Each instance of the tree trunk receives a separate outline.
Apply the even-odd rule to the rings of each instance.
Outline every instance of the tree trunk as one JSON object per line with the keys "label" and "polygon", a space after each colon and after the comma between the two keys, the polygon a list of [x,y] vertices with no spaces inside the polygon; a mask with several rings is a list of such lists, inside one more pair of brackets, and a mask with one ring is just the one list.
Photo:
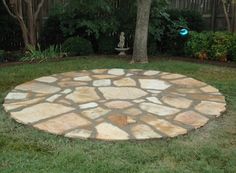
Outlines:
{"label": "tree trunk", "polygon": [[220,0],[222,1],[224,13],[227,25],[227,28],[228,32],[231,32],[231,25],[229,15],[227,9],[225,0]]}
{"label": "tree trunk", "polygon": [[133,53],[132,63],[147,63],[148,61],[147,48],[148,34],[149,22],[150,12],[152,0],[137,0],[137,16],[136,27],[134,44]]}

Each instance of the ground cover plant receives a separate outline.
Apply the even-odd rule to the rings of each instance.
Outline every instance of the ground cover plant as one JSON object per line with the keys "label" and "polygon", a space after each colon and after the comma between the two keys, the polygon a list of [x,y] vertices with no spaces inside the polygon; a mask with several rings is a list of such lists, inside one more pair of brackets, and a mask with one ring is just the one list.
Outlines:
{"label": "ground cover plant", "polygon": [[235,137],[236,131],[235,125],[236,121],[236,70],[232,68],[222,67],[169,60],[160,60],[150,59],[151,64],[128,64],[129,59],[117,57],[80,57],[73,60],[35,64],[27,64],[18,66],[6,67],[0,69],[0,101],[2,102],[7,93],[17,85],[42,76],[69,71],[100,68],[132,68],[151,69],[183,74],[203,81],[218,88],[226,97],[227,103],[227,111],[222,117],[212,121],[204,127],[185,136],[178,137],[173,139],[144,141],[140,142],[133,141],[121,142],[110,142],[74,140],[69,139],[44,133],[17,123],[9,118],[3,109],[2,104],[0,107],[0,173],[8,173],[12,172],[17,173],[47,173],[82,172],[91,173],[97,172],[110,173],[137,173],[141,172],[154,173],[199,173],[232,173],[236,172],[236,141]]}

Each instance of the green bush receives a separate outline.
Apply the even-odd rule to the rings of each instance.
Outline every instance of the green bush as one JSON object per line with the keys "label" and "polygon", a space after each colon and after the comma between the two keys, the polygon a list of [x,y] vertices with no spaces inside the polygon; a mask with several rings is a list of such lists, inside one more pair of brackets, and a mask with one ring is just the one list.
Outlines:
{"label": "green bush", "polygon": [[236,34],[234,34],[231,40],[231,44],[229,50],[229,54],[230,58],[232,61],[236,61]]}
{"label": "green bush", "polygon": [[211,46],[211,38],[213,34],[214,33],[208,32],[204,32],[200,33],[194,32],[190,32],[190,35],[188,40],[185,46],[185,52],[187,55],[195,57],[201,59],[207,59],[208,57],[208,52]]}
{"label": "green bush", "polygon": [[227,58],[229,54],[229,50],[231,46],[232,33],[220,32],[216,32],[213,34],[212,41],[212,42],[209,53],[212,60],[227,61]]}
{"label": "green bush", "polygon": [[62,46],[62,50],[67,53],[69,53],[67,54],[71,56],[84,55],[88,55],[93,53],[93,48],[91,42],[83,38],[77,37],[73,37],[69,38],[64,42]]}
{"label": "green bush", "polygon": [[0,62],[4,62],[5,58],[4,56],[5,54],[4,50],[0,50]]}
{"label": "green bush", "polygon": [[100,36],[100,37],[97,42],[98,46],[98,53],[105,54],[111,54],[115,53],[115,47],[117,47],[117,45],[116,45],[118,41],[112,36]]}

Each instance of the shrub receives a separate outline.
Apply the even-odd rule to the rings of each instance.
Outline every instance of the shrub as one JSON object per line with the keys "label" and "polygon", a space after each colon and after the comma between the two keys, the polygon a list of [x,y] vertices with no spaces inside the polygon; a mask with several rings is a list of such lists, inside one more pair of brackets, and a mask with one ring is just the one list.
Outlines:
{"label": "shrub", "polygon": [[0,62],[4,62],[5,59],[4,54],[5,54],[4,50],[0,50]]}
{"label": "shrub", "polygon": [[102,54],[111,54],[115,53],[115,47],[117,47],[117,40],[113,37],[115,36],[100,36],[100,37],[97,42],[98,46],[98,52]]}
{"label": "shrub", "polygon": [[210,54],[211,59],[216,60],[223,61],[227,61],[227,57],[229,53],[230,45],[231,47],[231,42],[232,34],[223,32],[216,32],[213,34],[212,41],[212,42],[209,54]]}
{"label": "shrub", "polygon": [[62,50],[67,53],[69,53],[67,54],[71,56],[84,55],[88,55],[93,53],[93,50],[91,42],[83,38],[77,37],[73,37],[69,38],[64,42],[62,46]]}
{"label": "shrub", "polygon": [[236,61],[236,34],[234,34],[231,40],[231,44],[229,50],[229,54],[230,58],[232,61]]}
{"label": "shrub", "polygon": [[38,46],[38,50],[31,46],[30,46],[26,49],[28,49],[28,52],[26,52],[26,55],[22,58],[20,60],[25,62],[26,61],[32,62],[33,61],[41,62],[46,61],[50,59],[61,58],[63,55],[61,51],[61,48],[58,46],[51,46],[47,49],[43,51],[40,48],[40,46]]}
{"label": "shrub", "polygon": [[210,32],[196,33],[198,32],[191,32],[188,40],[185,47],[185,53],[188,55],[193,56],[202,60],[207,59],[208,59],[208,52],[211,46],[211,41],[212,33]]}

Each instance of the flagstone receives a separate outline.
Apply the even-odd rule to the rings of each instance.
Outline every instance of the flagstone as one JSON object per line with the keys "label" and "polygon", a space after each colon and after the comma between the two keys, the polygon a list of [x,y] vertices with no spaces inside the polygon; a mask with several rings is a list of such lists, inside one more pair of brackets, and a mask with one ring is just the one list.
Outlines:
{"label": "flagstone", "polygon": [[149,92],[154,94],[158,94],[162,92],[163,91],[155,90],[146,90]]}
{"label": "flagstone", "polygon": [[75,77],[74,80],[76,81],[80,81],[87,82],[92,80],[92,78],[88,76],[83,76],[81,77]]}
{"label": "flagstone", "polygon": [[146,99],[151,102],[158,104],[162,104],[162,103],[158,98],[154,97],[147,97]]}
{"label": "flagstone", "polygon": [[66,96],[67,99],[71,100],[76,103],[83,103],[99,100],[100,98],[97,94],[94,87],[77,87],[75,91],[72,93]]}
{"label": "flagstone", "polygon": [[48,76],[49,77],[42,77],[35,80],[37,81],[47,83],[53,83],[57,81],[57,78]]}
{"label": "flagstone", "polygon": [[35,127],[42,130],[50,132],[56,134],[62,134],[69,130],[80,127],[85,126],[91,125],[91,122],[87,120],[86,119],[81,117],[77,114],[73,113],[69,113],[71,114],[66,114],[59,117],[54,118],[40,123],[34,125],[34,127]]}
{"label": "flagstone", "polygon": [[154,71],[150,70],[143,73],[145,74],[143,75],[150,76],[156,75],[160,73],[160,71]]}
{"label": "flagstone", "polygon": [[108,117],[108,118],[112,123],[113,124],[117,126],[122,127],[126,126],[128,124],[127,117],[128,116],[123,115],[119,115],[113,114]]}
{"label": "flagstone", "polygon": [[90,119],[96,119],[103,116],[111,111],[108,109],[104,109],[100,107],[97,108],[93,109],[90,109],[82,112],[82,115]]}
{"label": "flagstone", "polygon": [[62,82],[58,82],[58,86],[64,88],[72,87],[76,87],[88,85],[89,84],[85,82],[81,82],[69,81],[60,81]]}
{"label": "flagstone", "polygon": [[80,109],[84,109],[93,108],[98,106],[98,104],[94,102],[90,102],[92,103],[83,104],[79,105]]}
{"label": "flagstone", "polygon": [[68,94],[72,92],[72,90],[70,89],[66,89],[61,92],[63,94]]}
{"label": "flagstone", "polygon": [[207,85],[203,82],[196,80],[192,78],[186,78],[184,79],[179,79],[170,81],[171,83],[176,84],[181,86],[190,87],[202,87]]}
{"label": "flagstone", "polygon": [[193,101],[183,97],[175,96],[163,96],[162,99],[162,101],[171,106],[178,108],[185,108],[185,109],[190,107]]}
{"label": "flagstone", "polygon": [[209,121],[209,119],[194,111],[186,111],[188,112],[184,112],[177,115],[174,120],[185,124],[188,125],[190,125],[197,129],[198,128],[199,128],[204,125]]}
{"label": "flagstone", "polygon": [[[108,140],[125,140],[129,139],[129,134],[121,129],[109,123],[102,123],[96,126],[97,134],[96,138],[99,139]],[[116,136],[115,139],[114,138],[114,136]]]}
{"label": "flagstone", "polygon": [[113,101],[106,103],[105,106],[111,109],[122,109],[132,106],[133,104],[127,101]]}
{"label": "flagstone", "polygon": [[46,101],[51,102],[53,102],[60,97],[61,97],[61,94],[56,94],[52,96],[47,99]]}
{"label": "flagstone", "polygon": [[73,138],[77,138],[86,139],[90,138],[92,134],[92,131],[84,129],[78,129],[74,130],[66,134],[65,133],[65,137]]}
{"label": "flagstone", "polygon": [[8,94],[5,99],[8,100],[22,100],[27,98],[29,94],[28,93],[16,92],[12,92]]}
{"label": "flagstone", "polygon": [[221,115],[221,113],[225,111],[226,109],[226,104],[224,103],[211,102],[207,101],[202,101],[201,103],[196,106],[195,107],[196,110],[201,113],[208,115],[216,116],[217,117]]}
{"label": "flagstone", "polygon": [[136,108],[131,108],[126,110],[125,109],[124,113],[132,116],[136,116],[141,114],[142,112],[140,109]]}
{"label": "flagstone", "polygon": [[154,131],[153,129],[148,126],[143,124],[138,124],[140,125],[134,125],[136,126],[132,127],[132,131],[131,129],[133,135],[134,135],[136,139],[144,139],[157,138],[161,138],[162,136]]}
{"label": "flagstone", "polygon": [[101,79],[108,79],[117,78],[117,76],[113,75],[93,75],[94,78]]}
{"label": "flagstone", "polygon": [[11,112],[11,116],[18,121],[26,124],[30,123],[34,123],[41,120],[63,114],[71,111],[75,109],[74,108],[61,105],[62,104],[48,103],[40,103],[26,108],[20,111],[16,112]]}
{"label": "flagstone", "polygon": [[29,82],[24,84],[23,84],[16,87],[15,89],[20,90],[26,91],[29,92],[41,93],[46,94],[52,94],[60,91],[61,89],[58,87],[52,86],[48,84],[46,84],[35,82]]}
{"label": "flagstone", "polygon": [[138,100],[133,100],[134,103],[141,103],[147,101],[143,99],[136,99]]}
{"label": "flagstone", "polygon": [[171,74],[167,75],[161,76],[162,79],[172,80],[173,79],[184,78],[185,76],[184,75],[176,74]]}
{"label": "flagstone", "polygon": [[111,84],[111,80],[109,79],[104,79],[100,80],[94,80],[93,82],[93,86],[110,86]]}
{"label": "flagstone", "polygon": [[141,88],[145,89],[164,90],[170,87],[170,86],[171,85],[166,82],[161,80],[155,79],[139,79],[140,85],[141,83]]}
{"label": "flagstone", "polygon": [[177,113],[181,111],[178,109],[173,108],[161,105],[159,105],[151,103],[141,103],[140,106],[141,109],[145,111],[156,115],[163,116],[172,115]]}
{"label": "flagstone", "polygon": [[225,102],[225,97],[221,95],[217,95],[203,94],[192,94],[188,95],[193,99],[200,100],[212,101],[221,102]]}
{"label": "flagstone", "polygon": [[165,120],[157,118],[157,117],[150,115],[149,116],[145,116],[141,117],[141,120],[150,125],[159,131],[165,134],[170,137],[174,137],[180,135],[186,134],[187,132],[187,130],[179,126],[173,124]]}
{"label": "flagstone", "polygon": [[108,74],[121,76],[122,75],[126,74],[125,73],[123,69],[110,69],[109,71],[108,69]]}
{"label": "flagstone", "polygon": [[127,87],[100,87],[99,90],[104,96],[107,99],[125,99],[129,100],[133,99],[137,99],[146,95],[148,94],[146,92],[142,90],[137,88]]}
{"label": "flagstone", "polygon": [[136,86],[136,84],[135,80],[134,80],[130,78],[122,78],[122,79],[114,81],[114,85],[119,86]]}
{"label": "flagstone", "polygon": [[91,71],[94,73],[99,74],[105,73],[107,70],[108,69],[96,69]]}
{"label": "flagstone", "polygon": [[211,86],[208,86],[201,88],[202,91],[210,93],[218,93],[219,91],[219,90]]}

